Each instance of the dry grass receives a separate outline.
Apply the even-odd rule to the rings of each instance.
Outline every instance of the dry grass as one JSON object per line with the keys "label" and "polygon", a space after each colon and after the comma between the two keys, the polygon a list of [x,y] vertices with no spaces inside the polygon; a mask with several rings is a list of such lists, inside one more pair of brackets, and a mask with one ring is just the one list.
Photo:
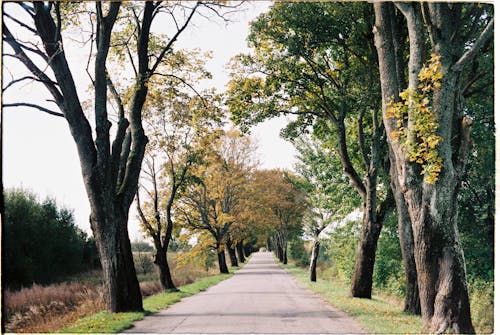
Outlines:
{"label": "dry grass", "polygon": [[48,332],[57,329],[61,323],[70,322],[87,313],[103,309],[105,305],[104,302],[102,286],[99,286],[72,282],[68,283],[56,284],[44,287],[37,285],[14,292],[7,290],[4,293],[4,300],[6,316],[5,330],[8,332]]}
{"label": "dry grass", "polygon": [[[5,329],[8,332],[27,333],[54,332],[70,325],[80,318],[100,312],[106,308],[102,283],[102,277],[99,271],[91,274],[83,274],[74,281],[46,286],[35,285],[15,292],[8,290],[4,291]],[[174,283],[177,287],[192,283],[198,279],[219,273],[215,268],[207,270],[191,264],[180,267],[175,260],[176,255],[173,256],[170,262]],[[156,273],[150,273],[140,285],[143,297],[154,295],[163,291],[161,284],[153,278],[158,278]]]}

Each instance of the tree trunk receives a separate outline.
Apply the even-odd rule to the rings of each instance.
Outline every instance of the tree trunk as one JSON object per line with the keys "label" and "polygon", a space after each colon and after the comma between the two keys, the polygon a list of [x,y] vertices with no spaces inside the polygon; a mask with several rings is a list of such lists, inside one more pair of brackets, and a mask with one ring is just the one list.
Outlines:
{"label": "tree trunk", "polygon": [[310,277],[310,281],[315,282],[316,282],[316,272],[317,260],[319,252],[320,244],[319,240],[316,238],[313,245],[309,270]]}
{"label": "tree trunk", "polygon": [[287,243],[286,238],[284,238],[282,244],[283,242],[281,249],[282,247],[282,254],[283,260],[282,262],[285,266],[288,262],[287,251]]}
{"label": "tree trunk", "polygon": [[226,242],[226,248],[228,252],[231,264],[232,267],[236,267],[238,266],[238,262],[235,249],[232,245],[231,241],[229,240],[230,241]]}
{"label": "tree trunk", "polygon": [[394,181],[397,180],[397,172],[395,168],[394,156],[390,147],[390,163],[391,187],[395,200],[398,217],[398,232],[404,267],[405,271],[406,287],[406,291],[404,307],[404,312],[415,315],[420,315],[421,311],[416,267],[414,255],[414,247],[413,232],[407,206],[405,200],[398,183]]}
{"label": "tree trunk", "polygon": [[136,274],[127,227],[127,223],[128,219],[126,215],[113,215],[113,210],[105,210],[97,211],[92,209],[90,220],[99,253],[105,281],[106,301],[108,308],[110,312],[142,311],[142,298],[140,289]]}
{"label": "tree trunk", "polygon": [[245,257],[247,258],[251,255],[252,251],[252,246],[249,244],[245,244],[243,248],[244,254]]}
{"label": "tree trunk", "polygon": [[154,263],[158,266],[160,273],[160,281],[162,286],[164,290],[177,290],[173,282],[171,274],[169,267],[167,256],[167,249],[165,248],[157,251],[155,257]]}
{"label": "tree trunk", "polygon": [[245,258],[243,248],[243,241],[242,243],[241,241],[236,244],[236,249],[238,257],[240,263],[244,263],[245,262]]}
{"label": "tree trunk", "polygon": [[[355,266],[351,288],[351,295],[354,297],[371,299],[374,265],[378,240],[382,226],[382,222],[377,222],[376,216],[375,203],[369,201],[365,206],[363,218],[362,230],[357,250]],[[373,196],[376,191],[372,190]]]}
{"label": "tree trunk", "polygon": [[226,262],[224,247],[222,246],[218,246],[217,250],[218,258],[219,269],[221,274],[225,274],[229,273],[229,271]]}
{"label": "tree trunk", "polygon": [[[442,77],[439,87],[433,87],[432,109],[436,116],[439,127],[436,134],[443,139],[437,148],[442,164],[437,180],[430,183],[423,180],[420,171],[421,167],[410,162],[406,157],[404,148],[397,138],[388,137],[396,161],[397,181],[403,192],[412,226],[415,246],[414,250],[422,315],[425,332],[440,333],[451,331],[457,333],[473,333],[465,270],[465,262],[458,236],[456,203],[462,171],[466,161],[470,137],[470,122],[460,116],[460,88],[458,84],[459,70],[455,70],[457,53],[452,41],[456,44],[457,20],[460,16],[460,6],[437,3],[425,4],[427,18],[425,22],[432,34],[433,52],[441,57],[440,61]],[[399,89],[397,84],[391,23],[395,15],[393,6],[389,3],[375,3],[375,42],[379,58],[380,78],[382,89],[384,124],[388,134],[398,128],[397,120],[387,117],[386,111],[388,102],[398,97]],[[418,55],[425,44],[418,45],[418,39],[411,38],[418,33],[418,28],[423,20],[420,12],[404,4],[404,11],[410,36],[409,89],[416,89],[418,84]]]}

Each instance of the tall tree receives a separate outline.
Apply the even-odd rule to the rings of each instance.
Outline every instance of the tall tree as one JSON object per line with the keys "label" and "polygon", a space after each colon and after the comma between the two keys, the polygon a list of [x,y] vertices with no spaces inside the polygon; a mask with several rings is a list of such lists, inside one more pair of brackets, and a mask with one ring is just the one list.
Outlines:
{"label": "tall tree", "polygon": [[[139,190],[137,194],[137,210],[143,227],[147,235],[152,238],[156,250],[155,263],[160,271],[160,281],[164,289],[175,289],[167,260],[167,252],[174,228],[173,214],[175,203],[179,196],[179,191],[192,181],[192,169],[201,163],[204,155],[204,149],[209,142],[216,139],[218,132],[220,113],[213,100],[208,94],[193,97],[177,88],[162,81],[150,91],[155,96],[150,99],[150,105],[145,116],[146,130],[150,138],[143,173],[144,177],[141,185],[148,197],[148,201],[141,204]],[[184,70],[189,69],[193,71],[192,67],[184,65]]]}
{"label": "tall tree", "polygon": [[217,98],[210,92],[193,92],[191,83],[211,76],[202,66],[204,57],[185,51],[178,51],[173,54],[160,70],[163,75],[153,80],[149,94],[149,101],[145,108],[145,123],[146,133],[150,139],[143,168],[143,181],[141,185],[148,197],[148,201],[141,203],[139,189],[137,193],[137,208],[140,220],[145,231],[153,240],[156,251],[155,262],[159,269],[161,283],[164,289],[175,289],[167,260],[167,252],[174,228],[173,211],[180,189],[185,188],[192,179],[192,169],[203,160],[204,149],[210,141],[215,140],[218,133],[217,129],[220,125],[220,110],[216,105]]}
{"label": "tall tree", "polygon": [[[412,3],[396,3],[398,11],[405,16],[409,39],[409,58],[406,71],[403,67],[404,59],[399,58],[396,51],[402,47],[395,37],[396,9],[392,3],[374,3],[376,20],[374,30],[379,62],[382,93],[383,118],[389,144],[392,150],[395,170],[394,181],[402,189],[412,225],[415,245],[415,256],[421,305],[425,331],[441,333],[451,330],[456,333],[473,333],[463,253],[459,239],[456,219],[457,215],[457,197],[469,150],[472,120],[464,114],[463,89],[460,79],[465,67],[491,38],[493,33],[493,20],[488,7],[476,4]],[[404,73],[408,73],[408,80],[400,80]]]}
{"label": "tall tree", "polygon": [[[77,147],[83,178],[91,209],[90,222],[98,248],[106,285],[106,297],[108,310],[115,312],[142,310],[142,299],[134,267],[127,227],[129,209],[135,196],[142,162],[147,141],[142,124],[142,112],[148,92],[148,83],[198,10],[204,6],[214,10],[213,6],[207,3],[177,4],[158,2],[123,4],[119,2],[83,4],[83,11],[73,9],[74,4],[54,2],[13,3],[6,13],[2,31],[5,49],[4,57],[11,57],[23,63],[31,75],[14,79],[7,87],[26,80],[33,80],[43,85],[47,89],[59,111],[40,106],[32,102],[19,102],[4,104],[4,107],[33,107],[47,113],[65,118]],[[71,49],[64,49],[68,36],[66,29],[74,18],[78,20],[90,19],[85,24],[89,29],[90,50],[87,72],[93,62],[92,87],[92,121],[85,114],[66,53]],[[113,83],[112,73],[108,72],[108,59],[113,39],[118,35],[128,35],[128,42],[125,46],[127,57],[122,59],[129,62],[134,78],[126,100]],[[172,35],[160,40],[152,38],[151,26],[159,18],[173,19]],[[28,33],[35,43],[26,42],[14,34],[10,27],[14,25]],[[15,6],[24,13],[25,18],[17,19],[15,14],[7,14]],[[109,107],[113,102],[118,113],[114,119],[110,114]],[[156,42],[162,46],[152,51],[151,45]],[[111,130],[114,124],[115,136],[111,142]],[[125,21],[117,24],[119,18]]]}

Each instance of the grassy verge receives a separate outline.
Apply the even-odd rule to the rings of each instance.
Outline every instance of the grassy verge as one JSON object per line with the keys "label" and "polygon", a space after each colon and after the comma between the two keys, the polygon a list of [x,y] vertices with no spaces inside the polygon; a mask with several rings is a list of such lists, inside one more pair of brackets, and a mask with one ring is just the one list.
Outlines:
{"label": "grassy verge", "polygon": [[105,311],[80,319],[71,327],[61,330],[60,333],[116,333],[132,327],[133,322],[143,319],[147,315],[157,312],[181,300],[182,298],[190,296],[205,290],[210,287],[232,276],[237,269],[230,269],[230,274],[222,274],[203,278],[191,284],[180,287],[180,290],[176,292],[164,292],[147,298],[143,300],[144,312],[124,313],[110,313]]}
{"label": "grassy verge", "polygon": [[420,317],[409,315],[403,312],[400,304],[389,301],[382,297],[374,295],[372,299],[362,299],[350,297],[348,285],[338,280],[328,280],[320,279],[315,283],[310,282],[306,271],[294,265],[279,265],[293,275],[297,281],[323,297],[333,306],[348,313],[356,318],[361,325],[370,333],[395,334],[410,334],[421,333],[422,322]]}

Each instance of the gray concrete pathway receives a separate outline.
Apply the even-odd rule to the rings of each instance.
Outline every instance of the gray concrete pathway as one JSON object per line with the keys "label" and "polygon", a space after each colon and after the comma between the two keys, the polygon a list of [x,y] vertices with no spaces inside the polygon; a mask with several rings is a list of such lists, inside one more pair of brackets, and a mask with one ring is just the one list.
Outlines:
{"label": "gray concrete pathway", "polygon": [[342,312],[335,309],[309,290],[300,287],[290,275],[276,264],[271,253],[261,252],[254,254],[248,263],[232,277],[196,295],[186,298],[167,309],[135,323],[134,327],[126,331],[126,333],[144,333],[233,334],[345,334],[366,333],[356,321]]}

